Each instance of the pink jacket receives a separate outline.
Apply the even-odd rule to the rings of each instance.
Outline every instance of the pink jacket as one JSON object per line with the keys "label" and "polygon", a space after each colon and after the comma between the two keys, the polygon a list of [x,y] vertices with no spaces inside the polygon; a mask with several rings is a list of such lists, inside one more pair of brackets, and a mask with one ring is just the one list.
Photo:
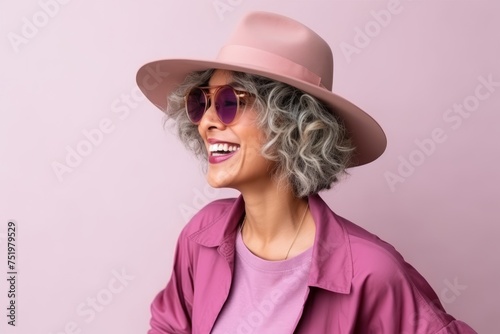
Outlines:
{"label": "pink jacket", "polygon": [[[316,225],[316,238],[313,248],[312,263],[308,280],[309,292],[294,332],[299,334],[348,333],[371,334],[440,334],[477,333],[466,324],[453,318],[445,312],[434,291],[419,273],[407,263],[394,248],[377,237],[332,212],[318,194],[309,198],[310,209]],[[150,334],[182,333],[209,334],[230,291],[234,260],[236,230],[244,212],[244,201],[240,198],[215,201],[203,208],[186,226],[179,237],[171,280],[166,287],[155,298],[151,307],[152,314]]]}

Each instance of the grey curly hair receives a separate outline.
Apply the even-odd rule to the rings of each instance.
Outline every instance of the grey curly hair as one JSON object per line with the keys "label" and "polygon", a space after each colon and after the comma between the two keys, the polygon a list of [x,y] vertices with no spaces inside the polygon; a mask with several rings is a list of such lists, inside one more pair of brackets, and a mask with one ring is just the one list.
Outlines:
{"label": "grey curly hair", "polygon": [[[274,174],[280,181],[290,185],[297,197],[304,197],[330,188],[333,183],[337,182],[349,164],[354,148],[342,122],[319,101],[312,96],[292,86],[260,76],[239,72],[232,72],[236,88],[244,90],[255,96],[254,107],[258,112],[258,126],[264,131],[267,141],[262,148],[262,156],[278,164]],[[167,117],[166,122],[171,119],[175,122],[179,139],[197,156],[207,161],[207,154],[205,145],[199,134],[197,125],[192,124],[187,117],[184,102],[185,93],[194,86],[206,86],[214,70],[190,73],[175,92],[168,97]]]}

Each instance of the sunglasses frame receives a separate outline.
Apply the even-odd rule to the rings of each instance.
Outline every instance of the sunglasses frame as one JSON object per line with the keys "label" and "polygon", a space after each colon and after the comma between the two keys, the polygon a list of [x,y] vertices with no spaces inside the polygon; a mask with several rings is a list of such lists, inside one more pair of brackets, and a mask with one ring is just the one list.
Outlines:
{"label": "sunglasses frame", "polygon": [[[185,107],[186,113],[188,118],[193,124],[198,125],[201,121],[203,117],[207,110],[211,107],[212,103],[216,99],[219,92],[222,88],[228,87],[232,89],[236,98],[237,107],[234,119],[230,123],[225,123],[221,118],[218,111],[216,106],[214,104],[215,111],[218,118],[220,122],[227,126],[233,124],[239,117],[241,113],[240,110],[240,99],[249,96],[254,96],[250,93],[242,90],[239,90],[228,84],[212,86],[199,86],[191,88],[184,97]],[[191,92],[196,89],[200,89],[204,95],[205,101],[205,109],[199,121],[195,123],[190,117],[187,105],[188,98]],[[214,93],[210,93],[209,89],[215,89]]]}

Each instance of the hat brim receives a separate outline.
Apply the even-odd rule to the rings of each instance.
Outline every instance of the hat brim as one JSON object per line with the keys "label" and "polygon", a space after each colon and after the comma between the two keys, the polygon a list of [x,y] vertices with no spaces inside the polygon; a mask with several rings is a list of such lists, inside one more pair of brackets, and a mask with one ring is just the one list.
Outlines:
{"label": "hat brim", "polygon": [[189,73],[196,71],[201,71],[209,69],[218,69],[236,71],[259,75],[291,85],[315,97],[324,103],[330,110],[342,119],[355,147],[355,153],[349,167],[364,165],[377,159],[385,150],[387,142],[384,132],[378,123],[369,115],[356,105],[325,88],[291,77],[272,73],[265,69],[234,63],[189,59],[168,59],[150,62],[144,65],[139,69],[136,79],[139,87],[146,97],[162,111],[167,111],[167,98],[184,80]]}

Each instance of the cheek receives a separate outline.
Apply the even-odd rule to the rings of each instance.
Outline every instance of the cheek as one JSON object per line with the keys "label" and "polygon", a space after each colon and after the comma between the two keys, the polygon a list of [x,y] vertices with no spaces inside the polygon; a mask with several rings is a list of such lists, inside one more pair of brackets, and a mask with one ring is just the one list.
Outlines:
{"label": "cheek", "polygon": [[265,143],[262,133],[254,131],[247,135],[247,139],[248,137],[249,139],[247,142],[246,152],[247,158],[255,161],[256,160],[264,159],[262,155],[262,149]]}
{"label": "cheek", "polygon": [[247,162],[245,167],[253,169],[257,169],[262,171],[267,169],[267,171],[271,170],[275,163],[273,161],[269,160],[263,156],[263,148],[266,142],[263,132],[255,132],[251,134],[253,139],[247,148],[246,154],[246,158]]}
{"label": "cheek", "polygon": [[265,144],[266,140],[266,135],[264,131],[258,125],[257,116],[254,111],[249,117],[246,122],[242,123],[242,130],[241,134],[247,142],[252,143],[253,147],[257,146],[261,147]]}

